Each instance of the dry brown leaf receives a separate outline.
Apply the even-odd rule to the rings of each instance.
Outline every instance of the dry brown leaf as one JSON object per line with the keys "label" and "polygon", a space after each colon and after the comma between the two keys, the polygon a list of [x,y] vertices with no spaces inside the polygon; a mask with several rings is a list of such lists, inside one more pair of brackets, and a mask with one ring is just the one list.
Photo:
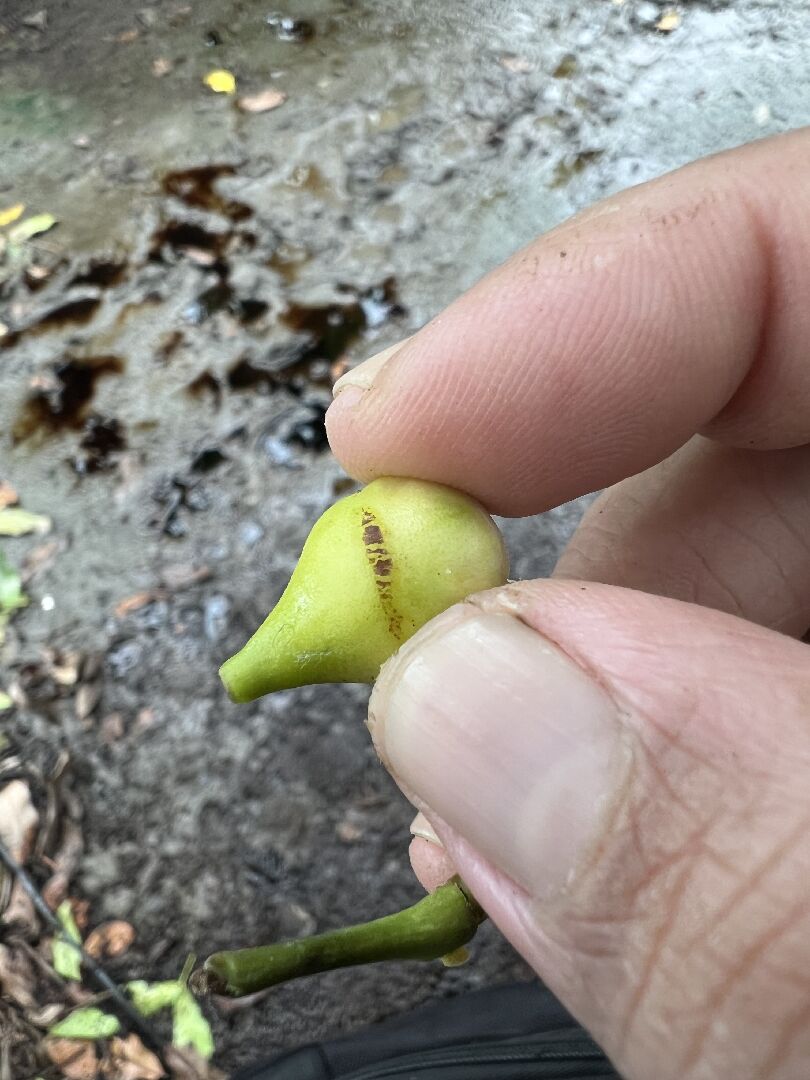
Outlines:
{"label": "dry brown leaf", "polygon": [[226,1074],[214,1066],[195,1051],[189,1048],[179,1049],[173,1046],[167,1046],[163,1052],[166,1063],[171,1071],[173,1080],[227,1080]]}
{"label": "dry brown leaf", "polygon": [[67,687],[75,685],[78,680],[83,658],[82,654],[76,650],[69,650],[61,651],[50,648],[42,649],[45,668],[49,676],[61,686]]}
{"label": "dry brown leaf", "polygon": [[111,1040],[108,1054],[101,1063],[101,1073],[110,1080],[157,1080],[166,1075],[157,1056],[146,1048],[134,1032],[125,1038],[115,1037]]}
{"label": "dry brown leaf", "polygon": [[166,57],[157,57],[152,62],[152,72],[155,77],[160,78],[170,73],[173,69],[173,64],[172,60]]}
{"label": "dry brown leaf", "polygon": [[29,1022],[36,1027],[47,1030],[53,1026],[61,1017],[65,1011],[65,1004],[55,1002],[38,1008],[34,1008],[27,1011],[26,1017]]}
{"label": "dry brown leaf", "polygon": [[98,1060],[94,1043],[83,1040],[54,1038],[45,1040],[45,1049],[50,1059],[61,1071],[66,1080],[96,1080],[98,1072]]}
{"label": "dry brown leaf", "polygon": [[137,28],[133,28],[121,32],[115,37],[116,42],[123,44],[128,44],[133,42],[139,38],[140,32]]}
{"label": "dry brown leaf", "polygon": [[4,998],[12,1000],[27,1011],[36,1008],[37,1003],[32,991],[36,984],[36,977],[29,961],[25,954],[18,950],[13,950],[7,946],[0,943],[0,990]]}
{"label": "dry brown leaf", "polygon": [[[42,895],[49,907],[56,910],[61,902],[66,898],[70,881],[80,860],[84,847],[82,834],[77,824],[68,818],[64,818],[62,826],[62,840],[55,856],[50,862],[54,870],[52,877],[46,882],[42,889]],[[81,910],[77,910],[77,916],[81,916]]]}
{"label": "dry brown leaf", "polygon": [[275,88],[269,88],[252,95],[247,95],[239,98],[237,103],[240,110],[249,113],[261,113],[275,109],[282,105],[287,99],[286,93]]}
{"label": "dry brown leaf", "polygon": [[15,505],[18,503],[18,494],[12,485],[5,481],[0,480],[0,509]]}
{"label": "dry brown leaf", "polygon": [[85,683],[80,686],[76,695],[75,704],[75,710],[76,718],[80,721],[84,721],[92,714],[99,702],[101,695],[101,684],[97,682]]}
{"label": "dry brown leaf", "polygon": [[120,740],[124,735],[125,731],[124,718],[122,713],[116,711],[109,714],[102,719],[100,726],[100,732],[102,741],[106,744],[110,745]]}
{"label": "dry brown leaf", "polygon": [[21,780],[13,780],[0,790],[0,838],[15,860],[22,864],[26,861],[30,852],[39,822],[39,816],[32,802],[30,790],[27,783]]}
{"label": "dry brown leaf", "polygon": [[114,613],[117,618],[122,618],[161,598],[163,594],[158,590],[146,590],[132,595],[118,602],[114,609]]}
{"label": "dry brown leaf", "polygon": [[89,934],[84,944],[85,951],[97,959],[104,957],[114,958],[122,955],[128,950],[135,938],[135,931],[131,924],[123,920],[112,920],[97,927]]}
{"label": "dry brown leaf", "polygon": [[196,567],[186,564],[163,567],[161,577],[163,585],[172,592],[181,591],[195,584],[208,580],[212,575],[211,569],[207,566]]}

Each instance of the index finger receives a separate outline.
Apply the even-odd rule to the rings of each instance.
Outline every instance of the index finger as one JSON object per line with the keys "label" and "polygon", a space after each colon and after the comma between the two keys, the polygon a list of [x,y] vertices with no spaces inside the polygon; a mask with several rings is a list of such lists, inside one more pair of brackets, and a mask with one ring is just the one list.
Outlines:
{"label": "index finger", "polygon": [[718,155],[616,196],[577,216],[517,253],[396,350],[366,390],[346,378],[326,417],[332,449],[350,473],[365,481],[381,475],[408,475],[449,484],[478,497],[493,513],[529,515],[624,478],[662,461],[698,431],[738,447],[783,448],[810,442],[810,128]]}

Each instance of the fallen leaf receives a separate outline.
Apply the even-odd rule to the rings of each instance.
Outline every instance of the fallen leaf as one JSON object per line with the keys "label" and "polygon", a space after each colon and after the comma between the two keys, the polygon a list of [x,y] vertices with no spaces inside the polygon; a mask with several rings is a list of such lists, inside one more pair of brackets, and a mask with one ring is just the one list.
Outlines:
{"label": "fallen leaf", "polygon": [[123,737],[125,732],[124,719],[123,715],[116,711],[109,714],[103,718],[100,724],[100,732],[102,741],[106,744],[110,745],[118,741]]}
{"label": "fallen leaf", "polygon": [[157,57],[152,62],[152,72],[154,76],[160,78],[170,73],[173,69],[173,62],[169,58],[163,57]]}
{"label": "fallen leaf", "polygon": [[14,487],[6,481],[0,480],[0,509],[15,505],[18,501],[18,494]]}
{"label": "fallen leaf", "polygon": [[50,648],[46,648],[42,650],[44,670],[59,686],[68,687],[75,685],[79,678],[79,673],[83,658],[82,654],[77,650],[68,650],[62,651]]}
{"label": "fallen leaf", "polygon": [[174,1005],[180,992],[184,988],[175,980],[166,981],[155,983],[148,983],[143,980],[135,980],[127,983],[127,989],[130,995],[134,1006],[144,1017],[148,1017],[163,1008]]}
{"label": "fallen leaf", "polygon": [[51,527],[51,519],[46,516],[29,512],[19,507],[7,507],[0,510],[0,535],[4,536],[17,537],[31,533],[47,534]]}
{"label": "fallen leaf", "polygon": [[0,553],[0,645],[4,639],[5,626],[14,613],[28,604],[28,598],[22,590],[20,575],[6,560],[1,550]]}
{"label": "fallen leaf", "polygon": [[116,1016],[105,1013],[99,1008],[91,1006],[75,1010],[51,1028],[49,1035],[63,1038],[96,1040],[113,1036],[120,1030],[120,1022]]}
{"label": "fallen leaf", "polygon": [[172,1046],[167,1046],[162,1053],[170,1070],[173,1080],[227,1080],[226,1074],[211,1064],[195,1051],[191,1049],[182,1049]]}
{"label": "fallen leaf", "polygon": [[[80,981],[81,977],[81,951],[60,937],[53,939],[52,948],[53,966],[57,973],[67,980]],[[74,918],[72,908],[69,900],[64,900],[59,906],[56,912],[56,916],[68,937],[77,944],[81,942],[80,934]]]}
{"label": "fallen leaf", "polygon": [[65,1005],[55,1002],[38,1008],[35,1007],[27,1012],[27,1019],[36,1027],[44,1029],[51,1027],[64,1011]]}
{"label": "fallen leaf", "polygon": [[50,1059],[61,1071],[66,1080],[96,1080],[98,1060],[94,1045],[88,1042],[63,1038],[45,1039],[45,1049]]}
{"label": "fallen leaf", "polygon": [[236,80],[234,75],[229,71],[222,69],[216,69],[206,74],[203,79],[204,84],[208,86],[215,93],[233,94],[236,90]]}
{"label": "fallen leaf", "polygon": [[13,227],[8,234],[9,243],[19,244],[48,231],[58,224],[57,219],[49,213],[42,213],[26,219]]}
{"label": "fallen leaf", "polygon": [[11,781],[0,790],[0,839],[15,860],[20,864],[24,864],[30,853],[39,823],[39,816],[33,804],[28,784],[22,780],[17,779]]}
{"label": "fallen leaf", "polygon": [[[62,821],[62,838],[56,853],[50,861],[54,872],[41,889],[43,898],[51,909],[57,909],[66,898],[70,881],[74,874],[80,860],[84,846],[81,829],[76,822],[67,817]],[[76,913],[77,904],[72,907],[78,924],[81,911]]]}
{"label": "fallen leaf", "polygon": [[25,203],[18,203],[0,211],[0,229],[12,223],[22,216],[25,210]]}
{"label": "fallen leaf", "polygon": [[505,55],[500,58],[499,62],[503,68],[512,73],[527,73],[533,70],[533,66],[529,60],[523,57],[515,55]]}
{"label": "fallen leaf", "polygon": [[173,592],[181,591],[195,584],[208,580],[213,575],[210,567],[204,565],[197,567],[184,564],[163,567],[161,578],[162,582],[165,587]]}
{"label": "fallen leaf", "polygon": [[86,720],[93,712],[97,706],[101,697],[101,684],[97,682],[85,683],[80,686],[76,695],[75,704],[75,713],[77,720],[82,721]]}
{"label": "fallen leaf", "polygon": [[114,613],[117,618],[122,618],[161,598],[161,594],[159,590],[146,590],[125,598],[117,603],[114,609]]}
{"label": "fallen leaf", "polygon": [[157,1080],[166,1075],[158,1057],[145,1047],[137,1035],[133,1033],[124,1038],[116,1037],[111,1040],[108,1056],[101,1062],[101,1072],[111,1080]]}
{"label": "fallen leaf", "polygon": [[137,40],[140,35],[140,31],[136,28],[132,28],[121,32],[117,35],[115,39],[117,43],[128,44]]}
{"label": "fallen leaf", "polygon": [[95,958],[109,957],[113,958],[123,955],[135,940],[135,931],[131,924],[123,920],[113,920],[96,927],[88,936],[84,944],[85,951]]}
{"label": "fallen leaf", "polygon": [[90,901],[86,899],[78,899],[74,897],[70,897],[70,901],[73,914],[75,921],[80,933],[84,932],[88,925],[89,919]]}
{"label": "fallen leaf", "polygon": [[248,113],[261,113],[272,110],[282,105],[287,99],[287,94],[275,88],[269,88],[255,94],[241,97],[237,103],[241,110]]}
{"label": "fallen leaf", "polygon": [[663,13],[656,23],[656,29],[665,33],[670,33],[679,27],[682,21],[682,17],[678,12],[670,10]]}
{"label": "fallen leaf", "polygon": [[180,1049],[192,1048],[206,1060],[214,1054],[214,1041],[210,1025],[204,1016],[196,999],[186,986],[181,986],[173,1007],[173,1023],[172,1044]]}
{"label": "fallen leaf", "polygon": [[21,20],[22,25],[42,32],[46,29],[48,18],[46,9],[42,9],[23,17]]}
{"label": "fallen leaf", "polygon": [[28,958],[19,950],[12,950],[8,945],[0,944],[0,988],[3,998],[12,1000],[27,1011],[36,1008],[37,1003],[32,991],[36,985],[37,980]]}

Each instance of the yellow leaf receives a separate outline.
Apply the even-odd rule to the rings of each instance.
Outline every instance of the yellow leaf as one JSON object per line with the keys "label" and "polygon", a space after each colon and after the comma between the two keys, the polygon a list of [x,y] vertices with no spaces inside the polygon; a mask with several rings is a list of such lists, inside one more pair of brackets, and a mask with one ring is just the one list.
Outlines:
{"label": "yellow leaf", "polygon": [[16,225],[9,232],[8,236],[10,243],[19,244],[37,235],[47,232],[57,224],[57,219],[49,213],[44,213],[28,218]]}
{"label": "yellow leaf", "polygon": [[8,507],[0,510],[0,536],[18,537],[31,533],[45,534],[51,529],[51,520],[43,515],[35,514],[18,507]]}
{"label": "yellow leaf", "polygon": [[25,209],[25,204],[19,203],[0,211],[0,228],[4,227],[14,222],[21,216]]}
{"label": "yellow leaf", "polygon": [[669,33],[676,29],[680,26],[682,20],[681,16],[677,11],[669,10],[662,14],[656,24],[656,28],[661,32],[665,33]]}
{"label": "yellow leaf", "polygon": [[219,69],[209,72],[203,79],[204,83],[213,91],[217,93],[233,94],[236,90],[236,78],[231,72],[223,69]]}

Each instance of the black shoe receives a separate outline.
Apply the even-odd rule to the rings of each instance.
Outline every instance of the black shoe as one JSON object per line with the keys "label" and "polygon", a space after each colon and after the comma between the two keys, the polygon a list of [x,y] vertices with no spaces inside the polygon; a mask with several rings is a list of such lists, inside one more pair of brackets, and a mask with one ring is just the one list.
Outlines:
{"label": "black shoe", "polygon": [[592,1077],[619,1078],[601,1050],[549,992],[534,981],[481,991],[446,1000],[354,1033],[287,1052],[273,1060],[241,1071],[232,1080],[585,1080]]}

